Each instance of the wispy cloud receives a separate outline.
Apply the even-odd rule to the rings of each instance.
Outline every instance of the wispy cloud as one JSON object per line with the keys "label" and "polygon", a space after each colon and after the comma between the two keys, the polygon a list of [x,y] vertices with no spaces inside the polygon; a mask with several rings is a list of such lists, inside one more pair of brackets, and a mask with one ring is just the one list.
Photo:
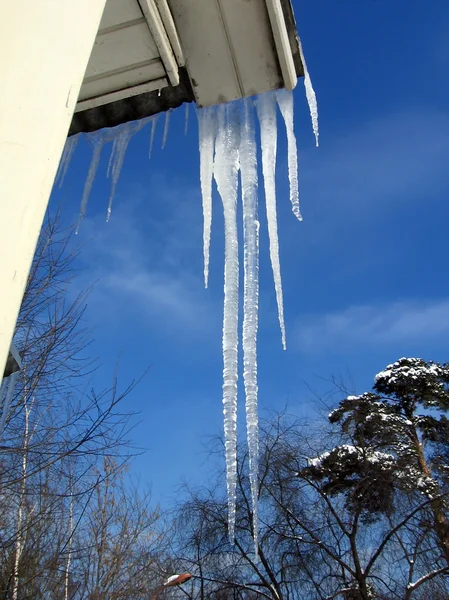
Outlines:
{"label": "wispy cloud", "polygon": [[356,212],[368,212],[384,216],[383,211],[390,206],[392,201],[396,204],[413,199],[447,184],[446,158],[449,151],[449,119],[446,113],[425,109],[409,109],[401,112],[391,113],[365,123],[354,128],[352,122],[347,129],[334,136],[328,143],[324,142],[319,151],[306,157],[303,178],[305,184],[313,189],[320,197],[321,209],[329,209],[335,214],[346,215],[348,207],[353,206]]}
{"label": "wispy cloud", "polygon": [[[95,283],[90,300],[90,313],[100,311],[103,319],[107,319],[119,326],[137,317],[144,328],[150,326],[152,331],[161,329],[168,334],[175,332],[179,338],[184,333],[205,334],[211,327],[213,304],[202,283],[201,250],[192,247],[192,235],[183,235],[184,230],[191,231],[196,226],[191,215],[192,211],[184,210],[182,203],[170,213],[170,207],[174,208],[173,198],[179,190],[167,189],[163,191],[159,189],[156,197],[163,197],[163,202],[157,207],[149,207],[147,195],[141,190],[133,194],[133,198],[125,203],[117,203],[109,223],[105,224],[103,216],[86,220],[81,227],[82,238],[87,240],[81,258],[86,268],[82,284],[87,285]],[[161,205],[166,213],[163,219],[163,228],[154,213],[161,210]],[[183,199],[188,203],[189,192],[183,189]],[[156,190],[156,186],[152,186],[152,195]],[[201,243],[201,236],[199,232],[197,238]]]}
{"label": "wispy cloud", "polygon": [[343,310],[316,316],[303,317],[296,325],[296,341],[301,352],[317,352],[328,349],[357,351],[362,346],[379,346],[395,344],[408,344],[445,341],[449,334],[449,298],[432,302],[397,302],[379,306],[354,306]]}

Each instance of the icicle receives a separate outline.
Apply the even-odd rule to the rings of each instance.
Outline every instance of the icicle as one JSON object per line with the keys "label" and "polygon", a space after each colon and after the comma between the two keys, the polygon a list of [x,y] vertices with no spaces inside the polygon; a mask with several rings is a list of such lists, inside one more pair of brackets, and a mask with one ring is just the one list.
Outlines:
{"label": "icicle", "polygon": [[56,179],[59,184],[59,188],[61,188],[65,178],[70,162],[75,150],[76,146],[81,134],[76,134],[78,135],[71,136],[67,138],[61,158]]}
{"label": "icicle", "polygon": [[223,204],[225,227],[224,309],[223,326],[223,405],[228,501],[228,530],[230,542],[234,541],[236,501],[237,454],[237,432],[236,428],[237,414],[238,345],[238,311],[239,275],[237,224],[236,217],[239,160],[238,155],[238,133],[235,106],[229,105],[218,107],[218,131],[214,170],[214,175]]}
{"label": "icicle", "polygon": [[15,388],[20,372],[21,371],[17,371],[10,375],[8,379],[8,385],[6,393],[4,396],[4,400],[0,420],[0,437],[2,436],[9,411],[13,396]]}
{"label": "icicle", "polygon": [[300,212],[299,199],[298,174],[298,163],[296,139],[294,131],[294,113],[293,96],[292,92],[284,89],[276,92],[276,97],[285,125],[286,129],[288,152],[288,171],[290,187],[290,199],[292,206],[292,210],[295,216],[301,221],[302,217]]}
{"label": "icicle", "polygon": [[[117,138],[115,138],[112,146],[110,155],[108,163],[107,171],[106,175],[108,179],[111,176],[113,164],[115,163],[116,157],[117,143],[116,145]],[[119,136],[116,137],[120,137],[120,134]]]}
{"label": "icicle", "polygon": [[106,222],[109,222],[112,210],[112,205],[116,188],[121,171],[128,146],[131,139],[148,121],[147,118],[139,121],[129,122],[122,125],[118,134],[114,139],[110,160],[108,167],[108,177],[111,173],[111,187],[108,205]]}
{"label": "icicle", "polygon": [[168,110],[165,114],[165,121],[163,134],[162,145],[162,149],[166,148],[165,147],[166,142],[168,133],[169,125],[170,120],[171,110]]}
{"label": "icicle", "polygon": [[239,150],[240,160],[243,214],[244,258],[244,294],[243,343],[243,360],[244,368],[243,373],[246,401],[246,418],[249,461],[249,474],[253,513],[253,535],[256,557],[258,553],[258,463],[259,450],[258,417],[257,353],[258,307],[259,283],[259,243],[258,200],[257,151],[256,145],[252,102],[247,99],[243,101],[243,115]]}
{"label": "icicle", "polygon": [[78,233],[81,222],[84,218],[90,193],[100,160],[102,148],[108,139],[103,130],[100,130],[89,134],[86,138],[93,147],[93,153],[88,173],[84,187],[76,233]]}
{"label": "icicle", "polygon": [[277,141],[276,110],[276,101],[274,93],[266,93],[258,97],[256,105],[261,131],[262,161],[262,169],[264,182],[270,249],[270,258],[272,266],[276,295],[283,348],[286,349],[286,340],[283,310],[283,297],[279,255],[279,248],[277,224],[275,176]]}
{"label": "icicle", "polygon": [[306,63],[303,50],[301,41],[298,36],[298,41],[300,56],[304,71],[304,81],[306,96],[310,112],[312,122],[312,126],[315,137],[316,145],[318,148],[319,144],[318,112],[316,96],[313,88],[309,72]]}
{"label": "icicle", "polygon": [[151,158],[152,151],[153,147],[155,132],[157,121],[159,117],[159,114],[156,114],[151,120],[151,132],[150,137],[149,154],[149,158]]}
{"label": "icicle", "polygon": [[106,221],[109,222],[112,210],[112,205],[115,192],[129,142],[134,132],[133,132],[132,127],[133,123],[127,123],[125,127],[122,128],[118,136],[114,140],[111,155],[110,164],[108,168],[108,174],[111,173],[111,186],[107,211]]}
{"label": "icicle", "polygon": [[184,135],[187,135],[188,130],[189,112],[189,102],[185,103],[185,120]]}
{"label": "icicle", "polygon": [[200,172],[203,213],[203,244],[204,266],[204,277],[205,287],[208,288],[209,260],[209,255],[211,231],[212,211],[212,187],[213,169],[214,151],[216,131],[216,112],[214,106],[197,110],[199,129]]}

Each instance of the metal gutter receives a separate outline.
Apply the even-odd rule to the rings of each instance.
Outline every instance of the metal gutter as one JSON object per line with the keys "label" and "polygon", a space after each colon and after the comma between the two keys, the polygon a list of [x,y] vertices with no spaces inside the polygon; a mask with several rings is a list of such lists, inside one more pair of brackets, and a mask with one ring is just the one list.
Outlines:
{"label": "metal gutter", "polygon": [[138,0],[143,13],[147,22],[148,27],[152,35],[171,85],[176,87],[179,83],[178,65],[172,50],[171,45],[159,12],[154,0]]}
{"label": "metal gutter", "polygon": [[285,88],[289,90],[293,90],[297,83],[297,76],[288,34],[283,11],[280,0],[266,0],[266,4],[274,39],[284,83]]}
{"label": "metal gutter", "polygon": [[176,58],[177,62],[180,67],[185,66],[185,59],[173,18],[172,14],[166,0],[156,0],[156,4],[158,8],[163,24],[171,45],[171,47]]}

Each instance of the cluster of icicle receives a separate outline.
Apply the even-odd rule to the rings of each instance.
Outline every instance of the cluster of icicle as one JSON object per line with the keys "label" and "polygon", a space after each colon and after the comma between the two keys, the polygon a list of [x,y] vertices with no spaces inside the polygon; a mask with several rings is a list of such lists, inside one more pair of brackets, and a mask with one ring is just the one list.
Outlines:
{"label": "cluster of icicle", "polygon": [[[259,121],[261,153],[270,254],[281,334],[282,347],[286,350],[286,342],[277,222],[275,175],[277,146],[277,104],[285,123],[288,154],[288,170],[292,210],[298,220],[302,220],[299,204],[297,152],[294,128],[292,91],[280,90],[263,94],[254,99],[246,99],[198,110],[200,162],[200,174],[204,220],[203,241],[205,287],[208,285],[209,261],[212,215],[212,185],[214,178],[223,204],[225,235],[223,345],[223,404],[228,503],[228,528],[230,541],[234,541],[236,509],[237,453],[237,399],[239,331],[239,264],[237,210],[240,188],[243,218],[243,249],[244,271],[242,342],[244,368],[243,373],[246,404],[246,416],[250,482],[253,512],[253,533],[256,555],[258,540],[258,461],[259,449],[258,426],[257,341],[258,322],[259,262],[258,177],[255,112]],[[88,200],[100,160],[102,150],[106,143],[113,142],[107,172],[111,184],[106,221],[110,218],[115,191],[129,141],[149,120],[151,124],[149,157],[151,155],[158,115],[85,135],[93,153],[82,196],[78,226],[85,216]],[[304,84],[317,146],[318,142],[318,115],[315,95],[300,44],[300,51],[304,69]],[[81,133],[68,139],[60,163],[58,179],[61,186],[79,138]],[[170,114],[169,110],[166,114],[162,143],[163,149],[167,138]],[[189,122],[187,104],[185,128]],[[9,398],[9,392],[5,401],[5,408]]]}
{"label": "cluster of icicle", "polygon": [[[250,483],[253,513],[253,534],[256,552],[258,543],[258,458],[259,454],[258,419],[257,348],[259,280],[259,244],[257,148],[255,128],[255,112],[259,121],[265,201],[270,253],[283,349],[286,345],[277,221],[275,176],[277,143],[277,104],[285,123],[288,154],[288,169],[292,210],[298,220],[302,220],[299,205],[297,151],[293,115],[293,94],[284,90],[262,94],[254,100],[246,99],[223,105],[198,110],[199,129],[200,171],[204,221],[203,239],[205,287],[208,285],[209,260],[212,214],[212,183],[214,178],[223,205],[225,236],[223,347],[223,403],[228,505],[228,529],[231,543],[235,533],[237,465],[237,403],[239,324],[239,265],[237,211],[240,188],[243,219],[243,251],[244,273],[242,341],[243,357],[243,374],[246,404],[246,418]],[[317,104],[308,76],[305,83],[316,141],[318,146]]]}
{"label": "cluster of icicle", "polygon": [[[138,132],[150,121],[151,127],[149,157],[151,157],[158,114],[141,120],[128,122],[113,128],[106,128],[87,134],[82,133],[69,137],[65,145],[56,178],[61,188],[78,142],[83,135],[92,147],[92,156],[82,195],[77,230],[77,234],[80,225],[85,216],[89,198],[93,184],[100,162],[102,150],[107,143],[112,142],[112,146],[107,169],[107,177],[111,179],[111,185],[107,209],[106,222],[111,218],[113,201],[128,145],[133,136]],[[164,149],[167,138],[171,112],[170,110],[166,112],[162,143]],[[186,113],[186,129],[188,121],[188,107]]]}

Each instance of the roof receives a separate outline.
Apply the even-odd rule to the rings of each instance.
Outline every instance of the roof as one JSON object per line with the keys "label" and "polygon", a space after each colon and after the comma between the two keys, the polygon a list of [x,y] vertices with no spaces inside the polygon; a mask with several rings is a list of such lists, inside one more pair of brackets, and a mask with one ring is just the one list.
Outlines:
{"label": "roof", "polygon": [[69,135],[115,126],[127,121],[139,119],[180,106],[184,102],[195,102],[199,107],[222,103],[283,87],[291,89],[295,86],[297,77],[303,74],[294,16],[290,0],[107,0],[105,9],[80,92]]}

